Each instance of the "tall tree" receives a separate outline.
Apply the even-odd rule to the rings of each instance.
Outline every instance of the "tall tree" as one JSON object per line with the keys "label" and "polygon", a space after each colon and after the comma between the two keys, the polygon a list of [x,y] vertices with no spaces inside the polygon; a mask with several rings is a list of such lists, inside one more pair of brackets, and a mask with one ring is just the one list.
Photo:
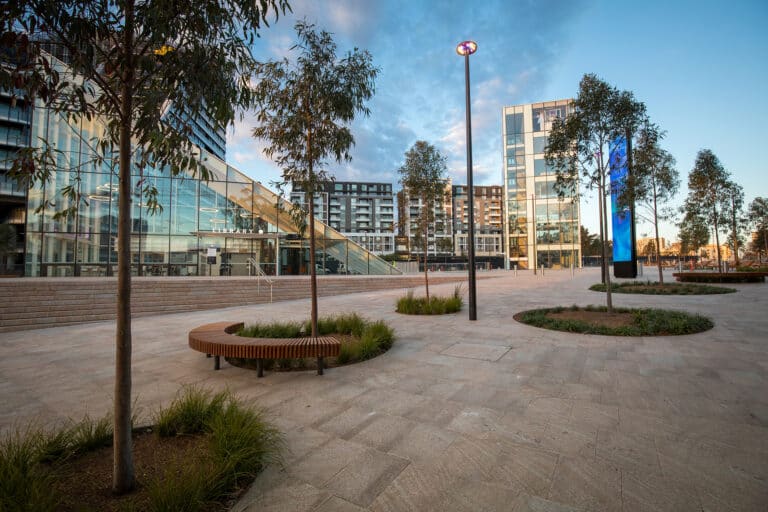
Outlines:
{"label": "tall tree", "polygon": [[680,184],[679,174],[675,167],[675,158],[669,153],[660,147],[660,141],[664,136],[664,132],[660,131],[656,125],[647,122],[644,127],[639,131],[634,149],[632,171],[627,179],[624,191],[620,194],[619,201],[622,205],[630,205],[634,204],[637,217],[651,223],[654,229],[655,244],[653,244],[658,270],[659,282],[663,284],[663,277],[659,228],[659,221],[669,218],[668,210],[663,210],[663,205],[669,202],[678,191]]}
{"label": "tall tree", "polygon": [[[607,196],[610,192],[609,145],[617,138],[635,130],[646,118],[645,105],[635,99],[631,92],[618,90],[592,74],[587,74],[581,79],[578,96],[573,103],[574,111],[564,119],[555,120],[545,148],[545,161],[556,170],[556,188],[560,195],[576,194],[580,181],[588,189],[597,190],[603,262],[608,262],[608,248],[607,239],[608,227]],[[610,273],[606,263],[604,278],[606,285],[607,311],[613,312]]]}
{"label": "tall tree", "polygon": [[731,197],[730,176],[714,153],[708,149],[703,149],[698,152],[693,168],[689,174],[688,184],[689,194],[684,207],[691,214],[701,216],[707,224],[712,226],[714,231],[718,271],[722,272],[722,258],[719,239],[720,232],[723,228],[723,223],[729,221],[723,214],[728,210]]}
{"label": "tall tree", "polygon": [[745,244],[743,233],[748,224],[748,219],[745,215],[744,210],[744,195],[743,188],[731,180],[728,184],[728,191],[729,199],[726,203],[726,207],[724,213],[728,220],[730,229],[727,236],[727,244],[734,254],[734,266],[738,267],[740,264],[739,250]]}
{"label": "tall tree", "polygon": [[257,68],[258,81],[254,90],[260,109],[257,113],[257,125],[253,131],[254,137],[267,140],[270,145],[263,151],[282,168],[283,181],[299,184],[304,189],[309,218],[311,310],[311,336],[317,337],[318,306],[317,302],[316,249],[314,195],[322,184],[332,179],[326,167],[329,157],[338,162],[351,160],[350,149],[355,142],[349,126],[357,114],[368,115],[369,110],[365,103],[373,96],[378,69],[373,66],[371,53],[356,48],[339,60],[336,54],[337,47],[330,33],[316,30],[313,24],[301,21],[295,25],[298,41],[292,49],[299,52],[293,63],[286,59],[260,64]]}
{"label": "tall tree", "polygon": [[[95,118],[103,120],[104,128],[93,143],[93,157],[89,163],[95,167],[116,169],[119,176],[118,198],[118,268],[114,412],[114,455],[113,492],[128,493],[135,485],[131,432],[131,355],[132,351],[130,242],[132,196],[144,194],[144,202],[158,208],[156,191],[141,179],[134,185],[131,180],[131,166],[142,172],[147,167],[170,170],[174,174],[189,172],[208,178],[198,151],[189,140],[189,120],[205,114],[219,127],[234,121],[238,108],[251,106],[253,97],[249,81],[256,63],[249,48],[268,18],[290,8],[285,0],[201,0],[194,2],[83,0],[32,0],[10,4],[0,9],[0,28],[3,47],[16,49],[15,65],[0,69],[0,88],[22,91],[28,101],[33,98],[74,123]],[[15,176],[26,184],[45,183],[54,175],[60,150],[43,141],[37,147],[20,152],[12,170]],[[61,191],[72,199],[73,211],[86,200],[75,185]],[[79,173],[82,167],[66,170]],[[169,114],[167,105],[176,106]],[[63,62],[51,55],[61,55]]]}
{"label": "tall tree", "polygon": [[405,153],[405,162],[398,170],[400,181],[409,198],[418,198],[421,202],[419,214],[415,221],[419,227],[419,234],[417,238],[422,242],[425,281],[426,299],[430,301],[427,263],[429,227],[435,222],[435,213],[436,203],[443,200],[445,189],[445,177],[447,172],[446,159],[434,146],[425,141],[419,140]]}
{"label": "tall tree", "polygon": [[768,254],[768,199],[761,197],[757,197],[749,204],[748,211],[748,217],[757,234],[756,252],[761,253],[764,255]]}
{"label": "tall tree", "polygon": [[708,243],[710,238],[710,233],[705,218],[694,209],[682,207],[683,218],[678,225],[679,229],[679,238],[681,245],[681,256],[686,255],[692,252],[696,253],[700,248]]}

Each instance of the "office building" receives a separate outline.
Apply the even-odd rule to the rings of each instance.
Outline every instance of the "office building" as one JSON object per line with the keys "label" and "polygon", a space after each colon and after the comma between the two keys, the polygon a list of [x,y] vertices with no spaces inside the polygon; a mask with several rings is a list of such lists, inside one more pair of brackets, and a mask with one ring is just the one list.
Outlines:
{"label": "office building", "polygon": [[[136,191],[131,206],[132,232],[130,246],[132,274],[137,275],[180,276],[206,275],[305,274],[309,272],[309,243],[288,212],[289,206],[278,206],[283,199],[201,147],[201,162],[211,174],[208,182],[190,174],[172,175],[169,169],[133,169],[133,184]],[[20,191],[15,182],[0,171],[0,209],[5,221],[17,219],[23,227],[21,269],[24,276],[110,276],[116,274],[117,251],[118,179],[116,162],[94,160],[93,140],[102,136],[106,129],[104,119],[96,118],[73,121],[42,107],[33,109],[29,117],[1,95],[0,126],[4,139],[0,169],[7,169],[19,148],[45,139],[59,150],[57,167],[50,180]],[[316,264],[320,273],[371,274],[400,273],[391,265],[352,242],[331,227],[319,221],[315,225],[317,239]],[[146,186],[155,186],[162,211],[153,211],[144,203],[140,190]],[[84,200],[74,204],[61,192],[68,186],[74,187]],[[61,217],[55,214],[71,206],[74,211],[71,216]]]}
{"label": "office building", "polygon": [[559,198],[554,186],[556,177],[553,169],[546,165],[544,154],[548,134],[555,119],[564,118],[572,111],[572,99],[504,107],[502,114],[503,177],[504,197],[506,201],[505,261],[509,268],[561,268],[573,265],[580,266],[580,243],[579,234],[580,216],[578,200],[571,197]]}
{"label": "office building", "polygon": [[[350,240],[360,245],[374,254],[392,254],[394,250],[394,197],[391,183],[333,181],[321,185],[321,190],[314,193],[315,216]],[[292,202],[303,205],[306,211],[307,207],[304,190],[294,184],[290,197]]]}

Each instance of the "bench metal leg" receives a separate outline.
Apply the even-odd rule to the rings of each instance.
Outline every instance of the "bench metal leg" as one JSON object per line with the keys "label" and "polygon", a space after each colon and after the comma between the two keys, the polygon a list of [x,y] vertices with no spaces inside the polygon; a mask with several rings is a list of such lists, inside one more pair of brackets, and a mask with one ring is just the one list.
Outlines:
{"label": "bench metal leg", "polygon": [[324,373],[323,362],[324,364],[323,357],[318,357],[317,360],[317,371],[318,375],[323,375]]}
{"label": "bench metal leg", "polygon": [[216,370],[220,370],[220,356],[218,355],[217,354],[214,358],[214,369]]}
{"label": "bench metal leg", "polygon": [[257,359],[257,376],[258,378],[262,378],[264,376],[263,371],[263,359]]}

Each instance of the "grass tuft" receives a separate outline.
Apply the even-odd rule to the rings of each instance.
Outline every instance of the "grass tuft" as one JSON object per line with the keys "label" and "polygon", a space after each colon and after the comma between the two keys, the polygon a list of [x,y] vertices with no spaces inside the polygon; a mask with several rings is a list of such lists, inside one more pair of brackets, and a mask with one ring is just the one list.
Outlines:
{"label": "grass tuft", "polygon": [[215,464],[222,469],[222,477],[230,488],[235,487],[241,479],[254,477],[265,465],[271,463],[282,464],[282,453],[285,447],[283,438],[277,429],[265,422],[260,414],[252,408],[245,406],[239,401],[231,397],[225,409],[207,422],[210,433],[210,453]]}
{"label": "grass tuft", "polygon": [[267,324],[257,324],[249,325],[240,330],[239,336],[263,338],[293,338],[302,336],[308,331],[303,323],[297,322],[274,322]]}
{"label": "grass tuft", "polygon": [[189,386],[182,389],[167,408],[161,410],[155,415],[154,422],[156,426],[157,432],[160,437],[167,437],[186,434],[199,434],[207,431],[207,423],[215,416],[220,415],[225,405],[231,398],[231,394],[227,391],[214,392],[195,386]]}
{"label": "grass tuft", "polygon": [[56,510],[60,500],[58,495],[53,491],[54,476],[49,466],[40,463],[42,453],[41,448],[45,445],[45,441],[48,436],[43,430],[31,426],[24,429],[17,429],[6,434],[0,442],[0,511],[7,512],[38,511],[44,512]]}
{"label": "grass tuft", "polygon": [[406,295],[398,299],[396,305],[396,312],[404,314],[417,315],[438,315],[454,313],[461,310],[463,303],[459,286],[451,297],[446,297],[432,296],[428,302],[425,297],[414,297],[413,292],[409,291]]}

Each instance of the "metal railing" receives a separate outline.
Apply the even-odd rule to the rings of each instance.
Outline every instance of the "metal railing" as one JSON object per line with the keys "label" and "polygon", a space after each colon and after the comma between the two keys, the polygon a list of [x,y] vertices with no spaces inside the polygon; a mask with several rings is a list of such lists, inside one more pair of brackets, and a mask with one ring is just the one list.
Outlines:
{"label": "metal railing", "polygon": [[273,288],[274,280],[269,277],[264,271],[261,267],[259,263],[253,258],[248,258],[249,271],[249,275],[251,275],[255,272],[257,279],[257,293],[261,294],[260,293],[260,283],[263,278],[270,287],[270,303],[274,302],[273,301]]}

